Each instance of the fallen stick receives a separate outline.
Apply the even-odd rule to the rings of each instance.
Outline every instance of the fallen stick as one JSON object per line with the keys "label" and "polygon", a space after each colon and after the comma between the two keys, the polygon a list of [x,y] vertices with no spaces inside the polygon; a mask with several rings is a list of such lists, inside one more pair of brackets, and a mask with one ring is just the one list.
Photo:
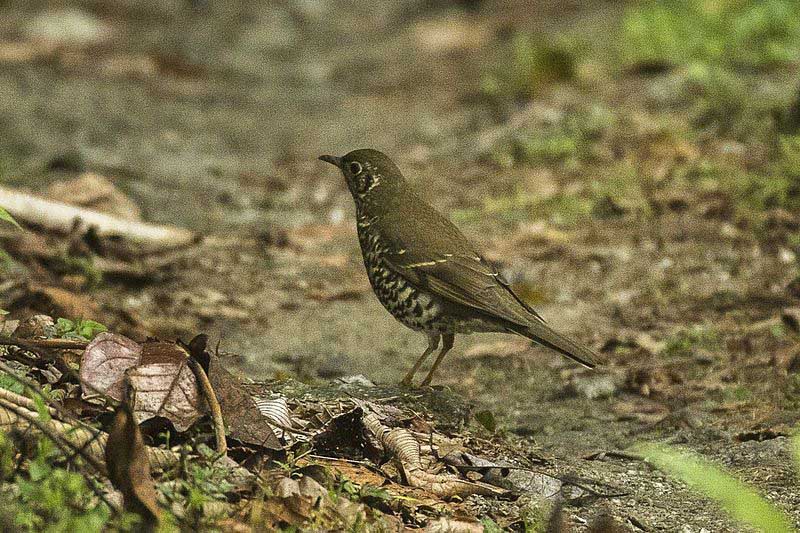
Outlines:
{"label": "fallen stick", "polygon": [[120,237],[149,247],[151,252],[176,248],[194,243],[199,240],[199,236],[188,230],[176,227],[150,224],[142,222],[128,220],[91,210],[49,200],[4,187],[0,187],[0,205],[19,221],[42,227],[51,231],[67,234],[73,231],[76,221],[83,227],[94,227],[99,236],[112,237]]}
{"label": "fallen stick", "polygon": [[197,360],[190,356],[188,362],[190,368],[194,374],[198,383],[198,387],[205,399],[211,413],[215,431],[216,443],[216,450],[219,455],[223,456],[227,454],[227,445],[224,422],[220,406],[213,388],[205,371]]}
{"label": "fallen stick", "polygon": [[27,349],[85,349],[88,345],[88,341],[83,341],[68,339],[23,339],[0,336],[0,346],[16,346]]}

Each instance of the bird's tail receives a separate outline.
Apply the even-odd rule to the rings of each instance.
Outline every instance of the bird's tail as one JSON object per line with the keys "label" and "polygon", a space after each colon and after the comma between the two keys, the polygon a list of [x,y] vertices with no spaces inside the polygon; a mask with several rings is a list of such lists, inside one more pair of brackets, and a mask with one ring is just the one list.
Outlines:
{"label": "bird's tail", "polygon": [[509,330],[520,335],[527,337],[535,342],[558,352],[588,368],[593,368],[597,365],[594,361],[596,354],[591,350],[558,333],[543,322],[535,322],[526,326],[513,324],[509,326]]}

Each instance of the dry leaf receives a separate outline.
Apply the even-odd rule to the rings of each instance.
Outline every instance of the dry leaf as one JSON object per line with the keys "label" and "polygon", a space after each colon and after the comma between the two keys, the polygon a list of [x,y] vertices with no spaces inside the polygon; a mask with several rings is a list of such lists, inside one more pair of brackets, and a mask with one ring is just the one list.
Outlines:
{"label": "dry leaf", "polygon": [[289,410],[288,403],[284,397],[280,396],[272,399],[255,398],[255,404],[260,414],[269,421],[275,425],[274,431],[278,437],[283,437],[285,432],[284,428],[292,428],[292,423],[291,414]]}
{"label": "dry leaf", "polygon": [[117,400],[123,400],[125,385],[125,374],[128,369],[137,365],[141,358],[142,346],[126,337],[111,333],[104,332],[96,336],[85,349],[80,364],[80,377],[84,398],[97,397],[101,392]]}
{"label": "dry leaf", "polygon": [[109,477],[113,485],[123,494],[125,509],[140,516],[145,531],[154,531],[158,524],[159,512],[155,487],[150,472],[150,467],[145,446],[139,428],[127,404],[121,404],[116,410],[105,451],[105,459]]}
{"label": "dry leaf", "polygon": [[[247,393],[240,379],[226,370],[217,357],[211,357],[208,376],[217,397],[223,417],[228,427],[228,436],[248,444],[262,446],[266,448],[278,450],[284,449],[279,437],[282,433],[277,432],[270,423],[259,411],[254,398]],[[290,419],[287,427],[291,425]]]}
{"label": "dry leaf", "polygon": [[373,435],[385,452],[393,457],[405,480],[409,485],[423,489],[441,498],[464,497],[472,494],[491,495],[505,495],[506,491],[485,483],[471,481],[462,479],[454,475],[430,473],[424,469],[421,460],[421,448],[419,443],[410,431],[404,428],[397,427],[391,428],[383,424],[378,416],[364,407],[363,426]]}
{"label": "dry leaf", "polygon": [[169,419],[179,432],[187,429],[202,416],[204,409],[197,387],[196,379],[188,364],[188,355],[185,350],[176,344],[164,342],[149,342],[142,346],[141,365],[128,370],[127,377],[135,393],[134,415],[139,423],[157,416]]}
{"label": "dry leaf", "polygon": [[136,204],[116,188],[114,184],[106,177],[93,173],[85,173],[73,179],[66,181],[60,181],[50,185],[47,191],[47,196],[53,200],[64,201],[70,204],[93,209],[97,211],[111,214],[127,220],[141,220],[140,209]]}
{"label": "dry leaf", "polygon": [[265,509],[270,521],[275,525],[300,525],[312,519],[332,526],[365,522],[366,516],[363,506],[350,501],[346,498],[339,498],[334,502],[327,490],[311,477],[304,476],[298,480],[286,477],[280,478],[273,488],[273,497],[267,499]]}

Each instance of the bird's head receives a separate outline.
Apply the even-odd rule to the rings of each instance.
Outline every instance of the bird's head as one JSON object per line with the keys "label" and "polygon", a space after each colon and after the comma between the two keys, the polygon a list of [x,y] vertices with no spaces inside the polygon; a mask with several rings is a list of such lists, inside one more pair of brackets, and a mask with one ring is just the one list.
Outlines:
{"label": "bird's head", "polygon": [[345,178],[348,187],[356,203],[365,203],[385,195],[391,195],[395,188],[404,184],[404,179],[399,169],[388,156],[376,150],[370,149],[359,149],[350,152],[341,157],[322,155],[318,159],[332,164],[339,168]]}

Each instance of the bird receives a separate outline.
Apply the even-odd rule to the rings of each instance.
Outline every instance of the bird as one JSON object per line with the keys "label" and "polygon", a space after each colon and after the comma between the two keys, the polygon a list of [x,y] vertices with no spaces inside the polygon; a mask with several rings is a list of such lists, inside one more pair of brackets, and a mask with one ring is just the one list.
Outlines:
{"label": "bird", "polygon": [[411,387],[416,373],[427,358],[442,344],[441,348],[421,386],[428,386],[445,356],[453,347],[455,335],[485,332],[502,332],[520,335],[557,352],[588,368],[594,368],[596,353],[552,329],[538,313],[514,292],[509,284],[493,265],[478,253],[470,242],[455,225],[417,195],[394,162],[382,152],[372,149],[356,149],[343,156],[321,155],[319,159],[335,166],[341,171],[355,204],[357,232],[368,279],[378,300],[391,315],[408,328],[425,334],[429,345],[399,384]]}

